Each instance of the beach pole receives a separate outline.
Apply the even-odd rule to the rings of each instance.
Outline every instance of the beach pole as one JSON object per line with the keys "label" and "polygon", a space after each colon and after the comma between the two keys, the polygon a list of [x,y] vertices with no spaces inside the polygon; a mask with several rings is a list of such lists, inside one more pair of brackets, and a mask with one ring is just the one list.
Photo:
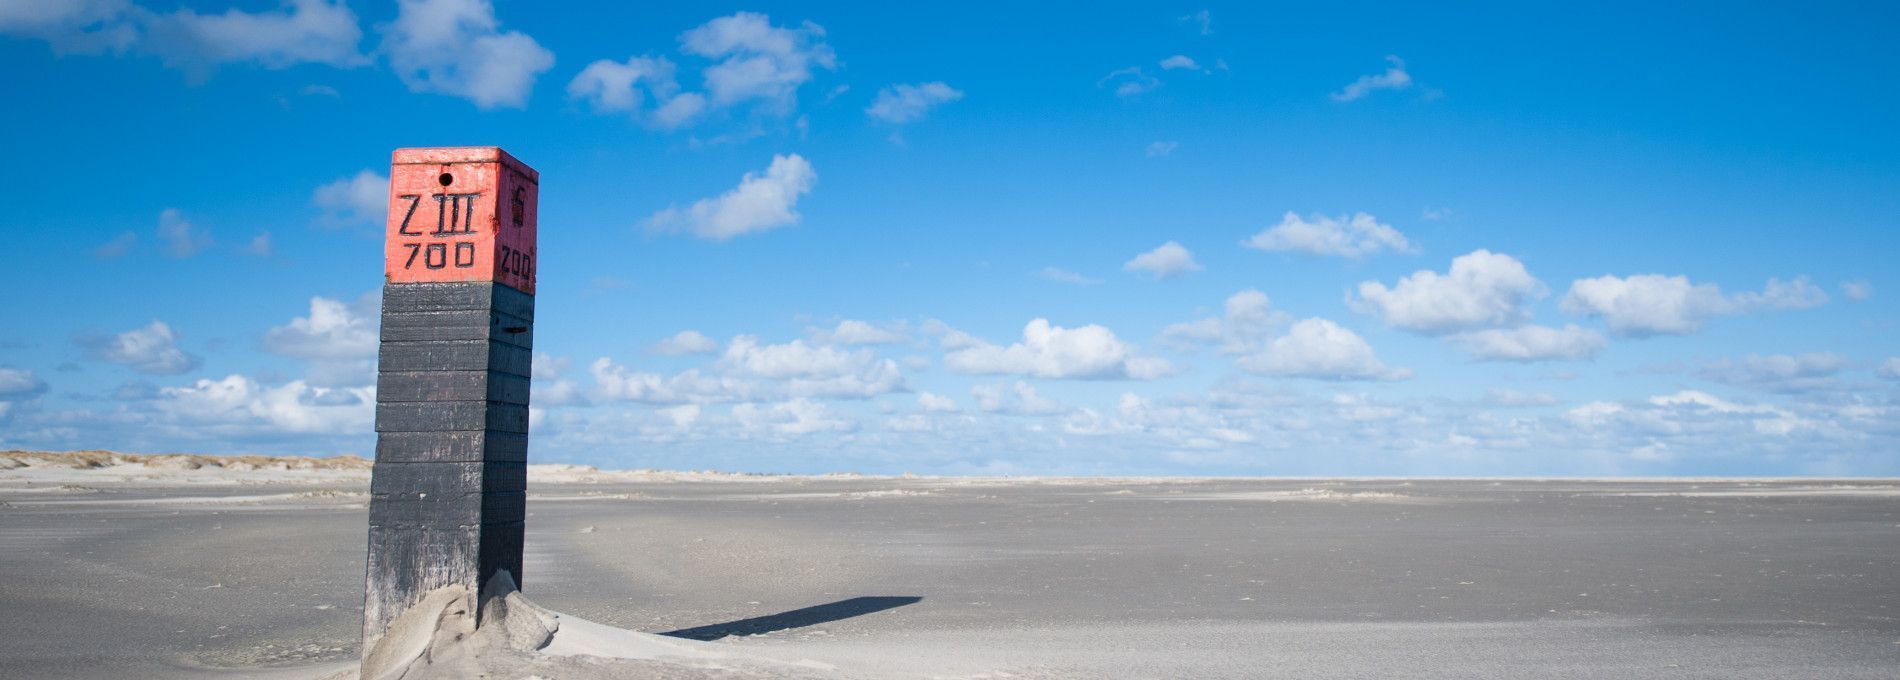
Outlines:
{"label": "beach pole", "polygon": [[366,656],[394,619],[432,590],[456,584],[466,587],[468,612],[478,612],[480,586],[501,569],[521,582],[536,260],[537,172],[496,147],[397,149],[391,165],[377,389],[377,442],[370,499],[363,648]]}

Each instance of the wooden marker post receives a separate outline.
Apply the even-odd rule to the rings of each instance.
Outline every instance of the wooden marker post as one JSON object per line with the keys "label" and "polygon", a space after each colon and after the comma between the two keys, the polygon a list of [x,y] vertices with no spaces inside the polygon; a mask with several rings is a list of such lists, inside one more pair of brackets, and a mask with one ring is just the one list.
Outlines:
{"label": "wooden marker post", "polygon": [[377,444],[371,489],[363,650],[366,655],[394,619],[433,589],[459,584],[467,587],[469,612],[478,612],[478,590],[498,570],[507,570],[521,581],[535,276],[538,173],[497,147],[401,149],[393,153],[387,226],[376,420]]}

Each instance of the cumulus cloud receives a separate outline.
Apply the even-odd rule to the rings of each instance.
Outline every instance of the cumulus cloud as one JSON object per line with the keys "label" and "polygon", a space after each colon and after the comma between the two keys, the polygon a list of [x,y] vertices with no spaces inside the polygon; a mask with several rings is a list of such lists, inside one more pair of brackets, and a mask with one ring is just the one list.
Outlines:
{"label": "cumulus cloud", "polygon": [[1380,361],[1370,345],[1357,334],[1329,320],[1321,318],[1308,318],[1293,324],[1287,334],[1271,341],[1260,352],[1242,357],[1236,362],[1243,370],[1264,375],[1332,380],[1403,380],[1412,377],[1410,369],[1390,369]]}
{"label": "cumulus cloud", "polygon": [[1860,301],[1871,298],[1874,292],[1873,285],[1865,279],[1859,279],[1842,282],[1840,286],[1843,295],[1851,300]]}
{"label": "cumulus cloud", "polygon": [[1020,380],[1010,384],[1002,383],[980,384],[970,387],[979,409],[985,412],[1011,415],[1032,416],[1060,414],[1069,411],[1067,407],[1056,401],[1043,396],[1030,384]]}
{"label": "cumulus cloud", "polygon": [[312,203],[323,212],[318,224],[323,226],[368,225],[381,226],[385,219],[389,204],[389,177],[366,168],[351,176],[337,179],[320,186],[313,192]]}
{"label": "cumulus cloud", "polygon": [[821,39],[826,35],[823,28],[809,21],[796,28],[772,26],[767,15],[749,12],[738,12],[731,16],[718,18],[679,36],[684,52],[722,61],[702,71],[713,104],[726,105],[748,100],[762,100],[789,109],[796,88],[812,79],[812,68],[835,69],[835,52]]}
{"label": "cumulus cloud", "polygon": [[399,0],[396,20],[383,27],[382,48],[398,76],[412,91],[438,93],[467,99],[480,108],[525,107],[537,77],[554,65],[554,55],[529,36],[517,31],[502,31],[490,0]]}
{"label": "cumulus cloud", "polygon": [[156,401],[157,408],[175,422],[194,423],[213,428],[214,432],[246,432],[338,434],[362,431],[373,426],[374,396],[372,387],[323,388],[296,381],[277,386],[267,386],[240,375],[231,375],[219,380],[201,379],[187,386],[161,388]]}
{"label": "cumulus cloud", "polygon": [[817,176],[810,163],[796,153],[788,156],[775,156],[764,173],[746,173],[738,186],[715,198],[701,199],[685,210],[673,206],[655,214],[647,220],[648,229],[666,232],[686,232],[702,238],[723,241],[738,236],[796,224],[801,219],[796,209],[797,200],[815,187]]}
{"label": "cumulus cloud", "polygon": [[1464,333],[1454,336],[1453,340],[1460,344],[1471,354],[1480,359],[1523,362],[1590,359],[1607,346],[1607,341],[1600,333],[1571,324],[1560,329],[1545,326],[1529,325],[1507,329],[1489,329]]}
{"label": "cumulus cloud", "polygon": [[31,370],[8,368],[0,368],[0,402],[24,401],[37,397],[47,391],[47,384]]}
{"label": "cumulus cloud", "polygon": [[610,60],[598,60],[588,65],[568,83],[567,92],[571,97],[587,101],[599,112],[637,112],[643,107],[645,96],[643,92],[651,94],[662,105],[673,98],[680,90],[675,76],[676,66],[664,57],[648,57],[634,56],[623,63]]}
{"label": "cumulus cloud", "polygon": [[1358,298],[1353,301],[1355,308],[1375,313],[1391,326],[1428,334],[1442,334],[1464,330],[1516,324],[1530,317],[1529,303],[1546,294],[1543,284],[1529,274],[1521,262],[1510,256],[1481,249],[1454,259],[1446,275],[1421,269],[1390,288],[1376,281],[1361,282],[1358,287]]}
{"label": "cumulus cloud", "polygon": [[1626,336],[1683,335],[1698,331],[1707,317],[1763,310],[1807,309],[1825,303],[1827,295],[1802,276],[1787,284],[1771,278],[1762,291],[1726,295],[1714,284],[1694,284],[1686,277],[1643,274],[1626,277],[1606,276],[1575,280],[1561,304],[1562,310],[1573,315],[1602,317],[1613,333]]}
{"label": "cumulus cloud", "polygon": [[1404,235],[1389,225],[1378,222],[1372,215],[1362,212],[1347,216],[1331,217],[1317,214],[1306,220],[1288,210],[1279,224],[1256,234],[1242,244],[1247,247],[1265,251],[1284,251],[1301,252],[1313,255],[1358,258],[1385,250],[1410,253],[1414,248]]}
{"label": "cumulus cloud", "polygon": [[1847,358],[1837,354],[1822,352],[1796,355],[1781,354],[1764,356],[1751,354],[1740,361],[1724,359],[1707,363],[1698,371],[1698,375],[1709,380],[1730,385],[1783,393],[1795,393],[1837,388],[1840,383],[1836,375],[1848,365]]}
{"label": "cumulus cloud", "polygon": [[1348,102],[1357,100],[1375,91],[1382,90],[1399,90],[1409,88],[1414,82],[1405,68],[1404,62],[1399,57],[1389,55],[1385,58],[1391,65],[1382,73],[1362,76],[1330,96],[1336,101]]}
{"label": "cumulus cloud", "polygon": [[586,400],[578,383],[566,377],[566,372],[572,365],[571,359],[537,351],[532,357],[531,372],[533,402],[540,407],[573,405],[584,404]]}
{"label": "cumulus cloud", "polygon": [[[679,37],[680,51],[689,58],[715,61],[701,71],[702,90],[685,90],[678,80],[678,65],[665,57],[635,56],[622,63],[604,59],[590,64],[567,85],[570,97],[587,101],[600,112],[624,112],[663,130],[695,125],[711,112],[751,104],[754,115],[787,116],[795,111],[797,89],[813,79],[815,69],[836,69],[836,53],[823,41],[825,29],[808,21],[797,27],[772,26],[768,15],[740,11],[683,32]],[[943,94],[933,90],[924,97]]]}
{"label": "cumulus cloud", "polygon": [[141,34],[138,21],[150,15],[127,0],[71,0],[60,2],[42,2],[31,0],[12,0],[0,3],[0,33],[46,40],[56,51],[87,53],[106,51],[122,51],[131,47],[139,40]]}
{"label": "cumulus cloud", "polygon": [[934,413],[954,413],[962,410],[952,398],[928,392],[918,392],[918,404],[924,411]]}
{"label": "cumulus cloud", "polygon": [[886,87],[880,90],[871,106],[864,111],[871,117],[892,124],[899,125],[922,119],[931,108],[961,99],[965,94],[939,81],[917,84],[899,84]]}
{"label": "cumulus cloud", "polygon": [[264,346],[270,351],[281,356],[314,361],[336,361],[369,359],[375,357],[379,339],[378,324],[374,314],[374,297],[364,297],[354,309],[344,302],[319,296],[310,299],[309,315],[293,318],[289,323],[269,329],[264,336]]}
{"label": "cumulus cloud", "polygon": [[899,343],[907,339],[903,323],[880,326],[863,321],[847,319],[839,322],[834,328],[818,330],[812,333],[814,341],[821,345],[882,345]]}
{"label": "cumulus cloud", "polygon": [[326,388],[370,385],[374,380],[374,363],[379,339],[376,297],[372,294],[361,297],[353,304],[318,296],[311,299],[309,315],[294,318],[287,324],[271,328],[263,336],[263,346],[274,354],[310,362],[304,381],[311,386]]}
{"label": "cumulus cloud", "polygon": [[588,370],[596,382],[596,397],[605,400],[619,400],[661,404],[730,402],[790,398],[869,398],[905,389],[902,372],[893,360],[879,358],[869,349],[850,350],[829,346],[817,346],[798,339],[784,344],[763,344],[755,336],[743,335],[733,338],[709,372],[693,368],[670,377],[632,370],[604,357],[595,361]]}
{"label": "cumulus cloud", "polygon": [[273,70],[307,62],[352,67],[369,62],[357,49],[363,35],[355,15],[342,0],[285,0],[277,9],[253,13],[231,8],[220,14],[200,14],[189,7],[161,15],[126,0],[69,0],[60,2],[0,1],[0,33],[46,40],[56,51],[85,53],[139,51],[157,55],[167,66],[182,68],[194,79],[205,77],[213,67],[226,63],[254,63]]}
{"label": "cumulus cloud", "polygon": [[255,62],[267,68],[282,68],[303,63],[319,63],[342,67],[362,65],[369,61],[357,49],[363,35],[356,16],[341,0],[288,0],[279,10],[253,13],[230,9],[220,14],[202,15],[188,8],[150,19],[148,29],[152,46],[167,65],[202,71],[220,63]]}
{"label": "cumulus cloud", "polygon": [[1112,87],[1116,96],[1126,99],[1140,95],[1160,87],[1162,83],[1158,78],[1148,74],[1139,67],[1132,66],[1126,68],[1114,70],[1098,81],[1097,87]]}
{"label": "cumulus cloud", "polygon": [[201,359],[180,349],[177,345],[179,337],[170,326],[159,320],[155,320],[146,326],[110,336],[97,336],[83,335],[76,339],[90,357],[127,366],[139,372],[160,375],[172,375],[187,372],[200,365]]}
{"label": "cumulus cloud", "polygon": [[137,242],[137,234],[128,231],[120,234],[94,250],[94,257],[104,260],[116,259],[124,256],[130,252]]}
{"label": "cumulus cloud", "polygon": [[653,344],[648,348],[651,353],[669,356],[677,356],[693,354],[709,354],[718,351],[718,342],[695,330],[688,329]]}
{"label": "cumulus cloud", "polygon": [[1876,374],[1882,377],[1895,380],[1900,380],[1900,357],[1891,357],[1882,362],[1875,370]]}
{"label": "cumulus cloud", "polygon": [[1169,241],[1152,250],[1139,254],[1123,265],[1123,270],[1129,272],[1148,272],[1157,280],[1169,279],[1202,269],[1188,249],[1173,241]]}
{"label": "cumulus cloud", "polygon": [[1627,436],[1632,433],[1650,438],[1706,436],[1739,425],[1755,435],[1788,436],[1800,431],[1811,431],[1824,427],[1821,422],[1772,404],[1752,404],[1730,401],[1699,390],[1683,390],[1672,394],[1654,396],[1642,401],[1624,403],[1610,402],[1593,402],[1569,410],[1564,417],[1574,426],[1584,430]]}
{"label": "cumulus cloud", "polygon": [[855,424],[846,417],[821,403],[800,398],[783,402],[765,405],[746,403],[734,405],[731,409],[731,415],[738,424],[747,431],[795,437],[818,432],[832,431],[841,432],[855,430]]}
{"label": "cumulus cloud", "polygon": [[1105,282],[1103,280],[1094,278],[1053,266],[1049,266],[1032,273],[1033,276],[1046,280],[1075,285],[1097,285]]}
{"label": "cumulus cloud", "polygon": [[176,208],[167,208],[160,213],[157,230],[157,236],[164,245],[165,252],[172,257],[183,258],[193,256],[213,244],[208,231],[196,227]]}
{"label": "cumulus cloud", "polygon": [[1554,405],[1560,402],[1556,396],[1550,394],[1525,392],[1506,388],[1491,388],[1486,391],[1484,403],[1489,406],[1509,408],[1533,407]]}
{"label": "cumulus cloud", "polygon": [[1194,321],[1172,324],[1162,330],[1160,336],[1162,343],[1176,348],[1188,349],[1201,345],[1218,345],[1225,354],[1241,354],[1255,352],[1274,327],[1285,322],[1288,315],[1271,308],[1271,299],[1264,293],[1254,289],[1246,289],[1229,296],[1223,303],[1223,316],[1202,318]]}
{"label": "cumulus cloud", "polygon": [[947,353],[944,364],[953,372],[983,375],[1011,374],[1058,379],[1155,379],[1172,374],[1173,366],[1164,359],[1140,356],[1134,346],[1122,341],[1109,329],[1093,324],[1071,329],[1052,325],[1045,319],[1037,318],[1025,325],[1022,341],[1005,347],[978,340],[972,345]]}
{"label": "cumulus cloud", "polygon": [[1181,55],[1177,54],[1164,59],[1159,62],[1159,66],[1164,70],[1175,70],[1179,69],[1192,70],[1199,70],[1200,66],[1195,60],[1185,55]]}

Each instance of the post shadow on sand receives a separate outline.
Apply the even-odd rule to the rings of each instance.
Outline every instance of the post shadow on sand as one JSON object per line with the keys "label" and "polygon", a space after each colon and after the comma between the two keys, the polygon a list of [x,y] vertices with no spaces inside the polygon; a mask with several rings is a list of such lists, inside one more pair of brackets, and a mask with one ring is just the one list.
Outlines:
{"label": "post shadow on sand", "polygon": [[920,602],[923,598],[915,596],[863,596],[770,615],[660,633],[662,635],[704,641],[711,641],[730,636],[753,635],[820,624],[882,611]]}

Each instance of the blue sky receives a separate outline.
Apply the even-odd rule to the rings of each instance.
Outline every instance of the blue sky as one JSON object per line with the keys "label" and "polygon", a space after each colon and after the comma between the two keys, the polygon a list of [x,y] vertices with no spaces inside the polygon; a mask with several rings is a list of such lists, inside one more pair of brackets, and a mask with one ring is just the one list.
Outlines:
{"label": "blue sky", "polygon": [[983,474],[1900,475],[1900,285],[1892,266],[1900,240],[1900,91],[1889,67],[1899,16],[1881,6],[1748,7],[1729,4],[1419,7],[1348,5],[891,6],[421,2],[96,2],[0,3],[0,48],[11,90],[4,116],[6,284],[18,297],[0,344],[0,447],[168,452],[369,453],[382,206],[390,150],[404,146],[500,145],[542,173],[533,459],[624,467]]}

